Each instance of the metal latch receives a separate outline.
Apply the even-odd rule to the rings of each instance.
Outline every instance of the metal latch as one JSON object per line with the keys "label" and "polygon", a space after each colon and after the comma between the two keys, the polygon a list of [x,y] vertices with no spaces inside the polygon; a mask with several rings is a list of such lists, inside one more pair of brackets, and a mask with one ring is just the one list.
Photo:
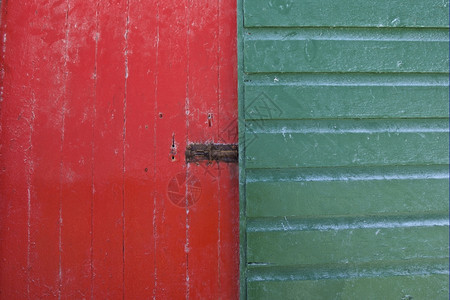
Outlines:
{"label": "metal latch", "polygon": [[214,161],[230,163],[238,163],[238,144],[215,144],[211,143],[207,144],[202,144],[194,143],[187,145],[185,154],[187,163],[197,162],[204,161]]}

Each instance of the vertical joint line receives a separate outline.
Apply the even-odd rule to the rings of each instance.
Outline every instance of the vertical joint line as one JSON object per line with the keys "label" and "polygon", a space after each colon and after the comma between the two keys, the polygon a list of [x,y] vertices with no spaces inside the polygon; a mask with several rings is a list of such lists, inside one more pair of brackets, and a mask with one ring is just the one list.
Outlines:
{"label": "vertical joint line", "polygon": [[[190,65],[189,61],[190,59],[190,49],[189,45],[190,39],[189,40],[190,34],[190,12],[189,12],[191,4],[189,0],[186,0],[185,8],[186,28],[186,57],[187,55],[186,64],[186,89],[185,112],[189,111],[189,79]],[[186,210],[185,231],[185,236],[186,242],[185,246],[186,258],[186,299],[189,299],[190,295],[190,289],[189,266],[189,253],[190,249],[189,240],[189,215],[188,198],[189,186],[187,182],[186,183],[185,194],[185,200],[186,204],[185,212]],[[186,144],[188,144],[189,138],[189,115],[185,113],[186,119]],[[186,180],[187,181],[189,177],[189,165],[187,165],[186,170]]]}
{"label": "vertical joint line", "polygon": [[126,9],[126,22],[124,38],[125,39],[124,58],[125,77],[124,84],[123,114],[123,142],[122,173],[122,289],[123,299],[125,299],[125,176],[126,166],[125,162],[126,148],[126,124],[127,102],[127,84],[129,72],[128,67],[128,40],[130,17],[130,2],[131,1],[127,0]]}
{"label": "vertical joint line", "polygon": [[[155,67],[155,86],[154,97],[155,101],[154,112],[154,149],[157,149],[157,115],[158,107],[157,103],[158,89],[158,72],[159,38],[159,2],[157,2],[156,27],[156,44]],[[154,266],[154,272],[153,276],[154,280],[153,299],[156,299],[157,279],[156,249],[157,249],[157,236],[156,229],[157,231],[156,220],[157,211],[156,206],[157,202],[156,195],[156,191],[153,191],[153,224],[154,254],[153,260]],[[153,178],[153,185],[156,186],[156,162],[157,160],[156,151],[154,151]]]}
{"label": "vertical joint line", "polygon": [[94,299],[94,247],[93,243],[94,237],[94,209],[95,189],[94,178],[95,170],[94,172],[95,164],[95,138],[96,110],[97,94],[98,60],[98,50],[99,28],[99,0],[97,0],[96,4],[95,19],[95,41],[94,64],[94,80],[93,103],[92,126],[91,163],[91,181],[92,179],[91,188],[91,205],[90,212],[91,216],[90,233],[90,263],[91,295],[91,299]]}
{"label": "vertical joint line", "polygon": [[67,102],[67,93],[68,71],[67,65],[68,63],[69,36],[69,15],[70,7],[69,0],[66,0],[65,30],[65,38],[64,61],[63,69],[64,71],[64,76],[63,93],[62,97],[63,101],[62,105],[61,114],[62,125],[61,132],[60,160],[60,167],[59,200],[59,221],[58,219],[59,226],[58,233],[59,255],[59,262],[58,291],[58,299],[61,299],[62,285],[62,225],[63,221],[62,214],[62,201],[63,195],[62,191],[63,173],[63,156],[65,132],[65,114]]}
{"label": "vertical joint line", "polygon": [[[220,116],[221,108],[221,96],[220,73],[221,70],[220,65],[220,56],[221,48],[220,31],[221,29],[220,0],[217,0],[217,40],[216,38],[217,44],[217,96],[218,108],[217,112],[218,118],[217,125],[217,137],[220,137],[220,132],[221,120]],[[218,171],[218,179],[217,183],[218,191],[218,228],[217,257],[217,278],[219,293],[220,296],[222,288],[220,277],[221,279],[221,216],[221,199],[220,182],[221,180],[220,163],[217,163]],[[228,142],[227,140],[222,142]]]}

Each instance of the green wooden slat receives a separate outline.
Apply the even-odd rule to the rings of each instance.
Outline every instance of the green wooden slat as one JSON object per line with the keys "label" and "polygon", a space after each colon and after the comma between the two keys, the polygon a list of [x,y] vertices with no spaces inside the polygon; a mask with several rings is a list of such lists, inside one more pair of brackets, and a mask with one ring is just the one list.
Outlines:
{"label": "green wooden slat", "polygon": [[[299,119],[322,118],[388,118],[447,117],[449,110],[449,90],[448,85],[424,85],[420,86],[408,85],[397,86],[387,83],[383,85],[362,83],[350,84],[343,83],[307,85],[300,83],[273,84],[260,83],[245,86],[246,112],[246,119]],[[267,113],[266,107],[271,108],[273,113]]]}
{"label": "green wooden slat", "polygon": [[419,276],[437,274],[449,275],[449,260],[446,256],[445,258],[417,258],[405,260],[391,261],[376,261],[364,263],[352,263],[354,262],[335,264],[292,265],[282,266],[249,262],[247,276],[248,282],[275,281],[284,281],[288,280],[295,281],[330,280],[337,279],[364,278],[376,278],[398,276]]}
{"label": "green wooden slat", "polygon": [[247,168],[273,168],[338,166],[389,165],[448,164],[449,139],[448,126],[448,120],[405,120],[397,121],[359,120],[331,121],[325,120],[317,121],[307,120],[305,121],[248,121],[246,136],[247,145],[245,155]]}
{"label": "green wooden slat", "polygon": [[253,39],[245,41],[244,50],[244,68],[247,73],[270,72],[448,72],[449,60],[449,40],[439,41],[413,40],[377,40],[375,36],[374,40],[349,40],[336,38],[332,39],[287,39],[283,40],[283,36],[270,36],[260,40]]}
{"label": "green wooden slat", "polygon": [[245,160],[243,154],[245,151],[245,126],[244,119],[245,111],[243,103],[243,93],[244,89],[242,84],[244,72],[243,69],[244,62],[243,57],[243,0],[237,0],[237,68],[238,84],[237,88],[238,102],[238,113],[239,157],[239,180],[240,184],[239,191],[239,275],[239,298],[243,300],[247,300],[247,280],[246,275],[247,271],[246,248],[246,223],[245,208],[246,204],[245,193],[245,185],[240,183],[245,182],[246,175]]}
{"label": "green wooden slat", "polygon": [[[289,230],[289,223],[285,225],[286,231],[260,231],[247,233],[247,262],[252,263],[259,263],[273,265],[307,265],[322,264],[379,262],[423,258],[444,258],[448,256],[448,245],[449,241],[448,226],[443,226],[443,221],[436,221],[437,226],[425,226],[426,222],[417,222],[416,227],[398,227],[390,228],[391,222],[374,226],[385,226],[389,228],[355,228],[340,230],[327,230],[297,231]],[[394,219],[392,223],[397,224]],[[434,224],[433,220],[428,222]]]}
{"label": "green wooden slat", "polygon": [[412,0],[408,1],[396,0],[371,1],[361,0],[342,0],[338,1],[326,0],[244,0],[244,8],[245,26],[249,27],[254,26],[272,27],[303,26],[309,27],[314,26],[324,26],[328,27],[337,26],[364,27],[449,27],[449,0]]}
{"label": "green wooden slat", "polygon": [[250,282],[248,285],[248,299],[271,300],[275,299],[296,300],[312,300],[335,299],[358,300],[362,299],[369,300],[390,299],[407,300],[420,299],[447,300],[449,293],[448,283],[449,279],[449,275],[424,275],[420,276],[395,276],[371,278],[342,279],[326,280],[290,281],[270,281]]}
{"label": "green wooden slat", "polygon": [[[351,215],[398,214],[436,212],[446,212],[449,208],[449,202],[441,199],[449,199],[448,168],[445,166],[438,168],[422,167],[424,171],[431,170],[420,175],[420,170],[384,170],[380,167],[374,172],[359,172],[354,173],[339,169],[321,169],[311,172],[310,176],[304,176],[309,172],[301,170],[290,171],[292,176],[283,176],[283,171],[249,172],[246,192],[247,205],[246,212],[248,217],[292,216],[301,216],[306,217],[315,216]],[[267,173],[271,173],[270,178],[265,178]],[[300,178],[296,179],[296,173]]]}

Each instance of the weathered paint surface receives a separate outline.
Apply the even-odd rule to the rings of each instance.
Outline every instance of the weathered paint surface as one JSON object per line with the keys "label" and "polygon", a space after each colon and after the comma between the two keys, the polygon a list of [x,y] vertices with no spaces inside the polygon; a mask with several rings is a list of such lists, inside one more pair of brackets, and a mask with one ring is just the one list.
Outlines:
{"label": "weathered paint surface", "polygon": [[0,239],[0,299],[188,299],[234,299],[238,297],[238,201],[237,166],[230,164],[186,164],[184,158],[185,144],[196,142],[237,143],[236,5],[234,1],[187,0],[183,1],[80,1],[36,1],[2,1],[1,34],[1,66]]}
{"label": "weathered paint surface", "polygon": [[240,134],[241,258],[241,299],[448,299],[449,216],[449,31],[449,1],[339,1],[243,0],[238,2],[238,42]]}
{"label": "weathered paint surface", "polygon": [[304,0],[300,1],[290,0],[244,0],[243,4],[244,12],[244,24],[248,27],[351,27],[412,27],[416,28],[427,27],[449,27],[449,16],[448,12],[449,2],[445,0],[430,0],[426,1],[416,0],[411,0],[407,2],[399,0],[380,0],[376,1],[354,0],[342,0],[338,2],[327,0]]}

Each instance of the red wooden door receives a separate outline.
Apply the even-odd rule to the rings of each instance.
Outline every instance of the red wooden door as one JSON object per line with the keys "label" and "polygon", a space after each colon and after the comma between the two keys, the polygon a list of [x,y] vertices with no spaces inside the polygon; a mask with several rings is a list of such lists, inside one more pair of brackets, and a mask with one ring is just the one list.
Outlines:
{"label": "red wooden door", "polygon": [[184,152],[187,142],[237,142],[236,48],[235,1],[184,0],[150,1],[129,0],[117,1],[54,0],[6,1],[2,2],[1,31],[1,65],[0,236],[0,299],[120,299],[220,299],[238,298],[238,215],[237,166],[232,164],[185,164]]}

